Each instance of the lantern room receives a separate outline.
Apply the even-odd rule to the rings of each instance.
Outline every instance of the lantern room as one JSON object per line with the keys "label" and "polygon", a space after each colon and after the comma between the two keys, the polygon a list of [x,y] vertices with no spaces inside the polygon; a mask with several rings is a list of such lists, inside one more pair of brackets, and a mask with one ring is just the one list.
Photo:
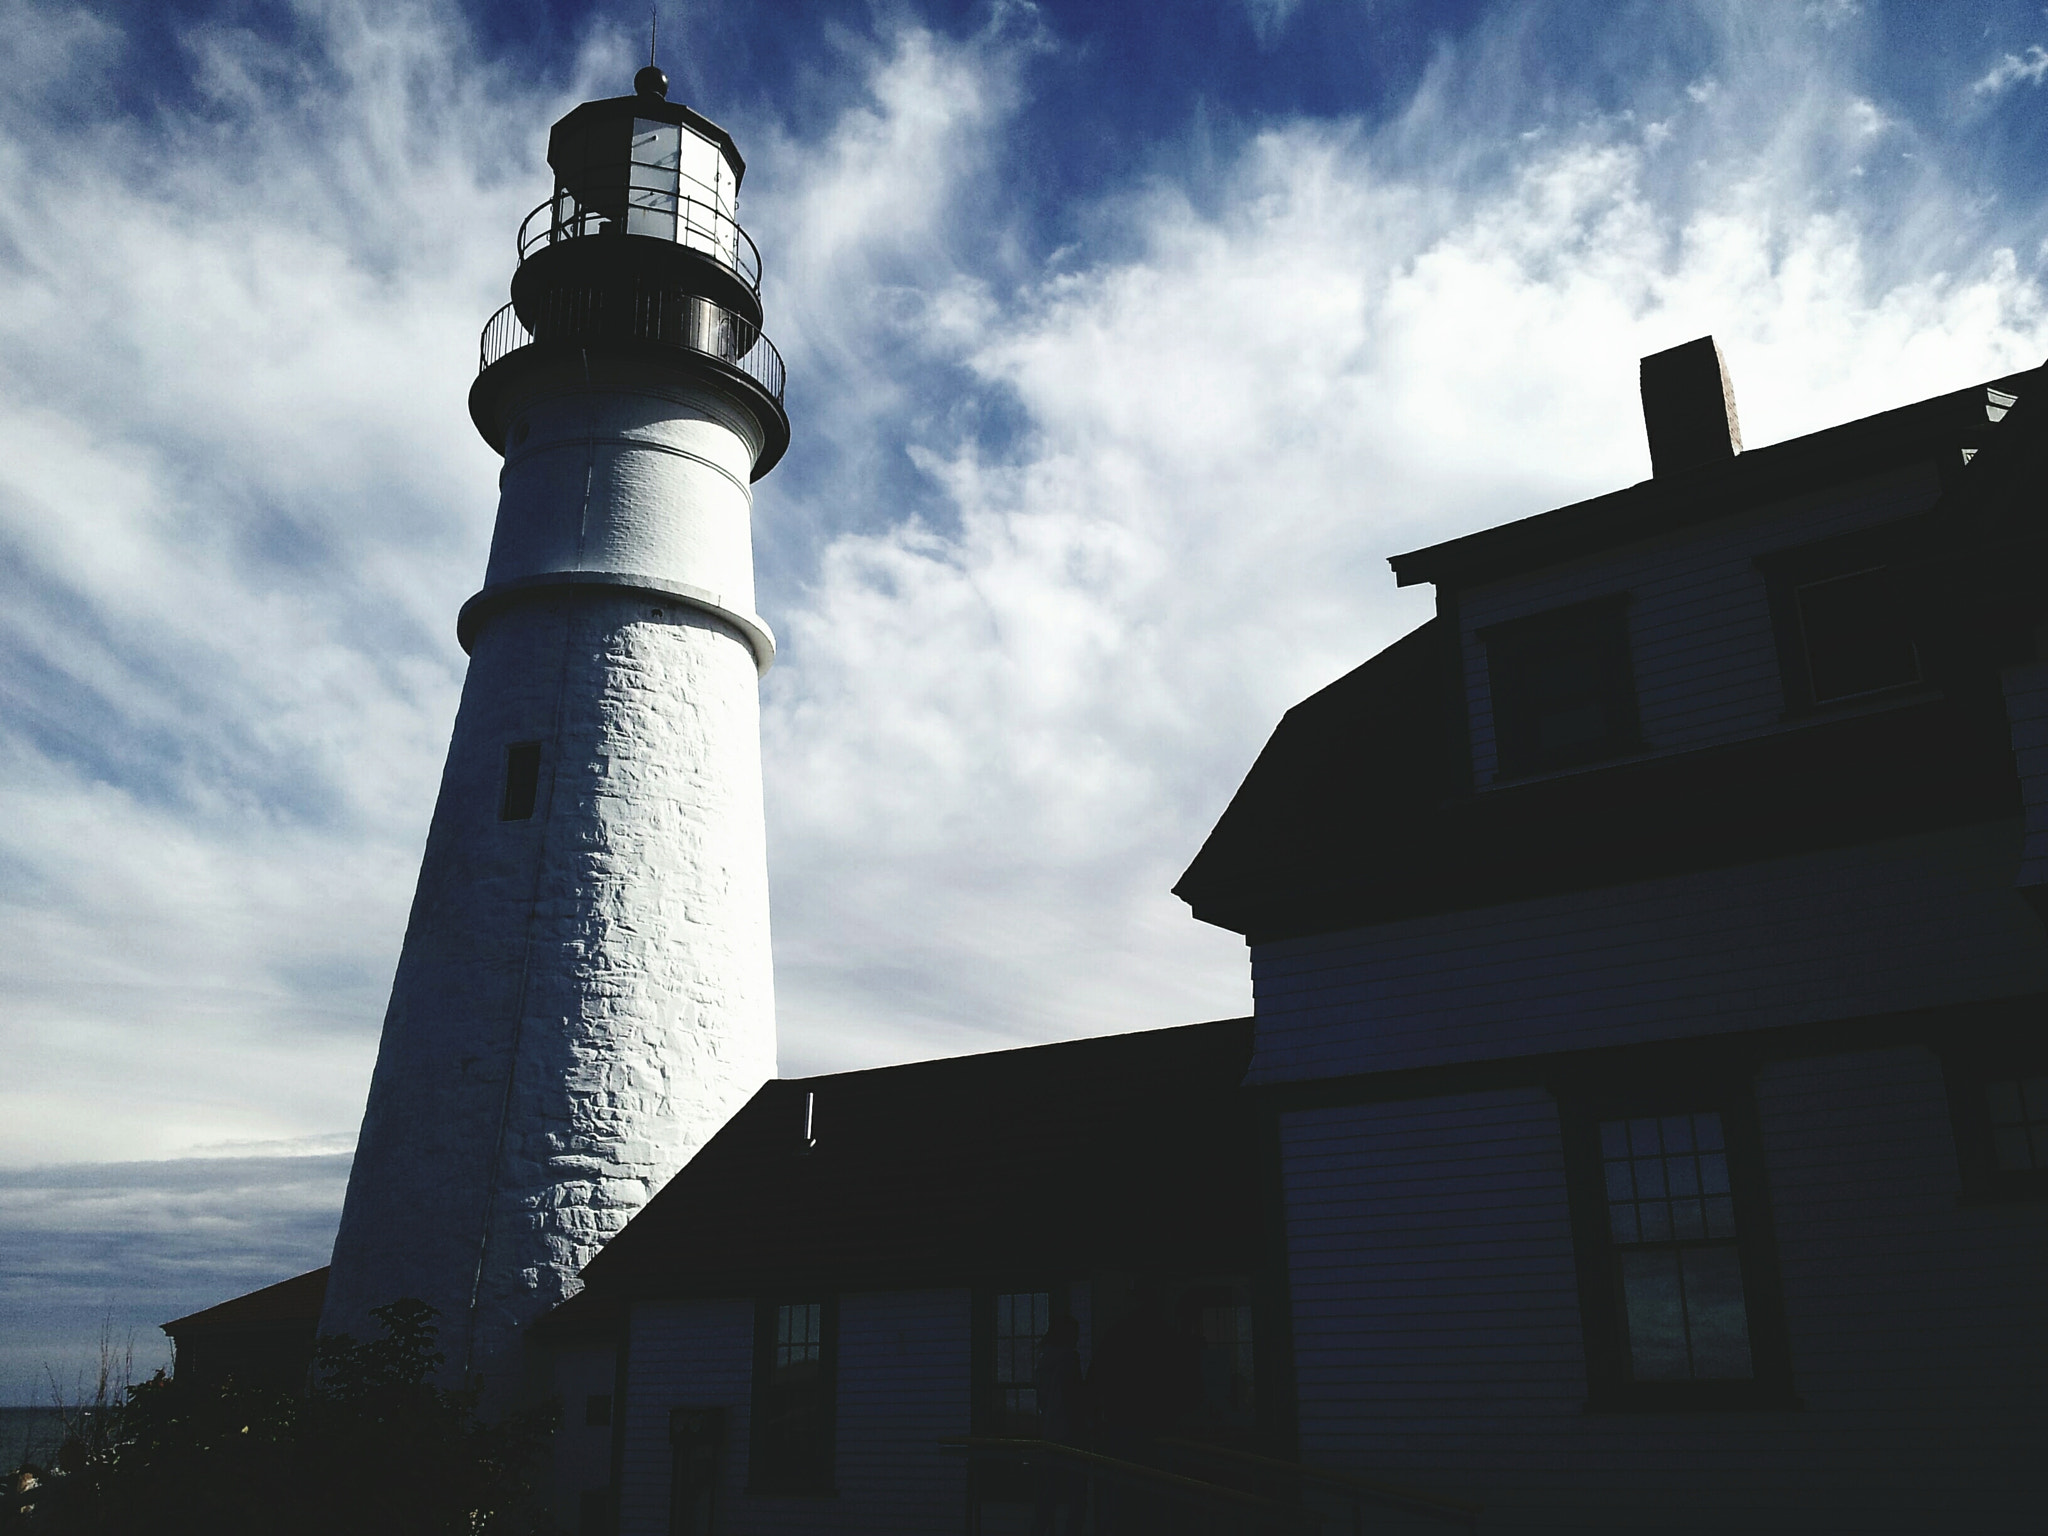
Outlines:
{"label": "lantern room", "polygon": [[555,189],[521,224],[509,302],[484,326],[470,412],[485,440],[503,453],[522,392],[572,348],[586,373],[593,353],[709,383],[757,419],[761,431],[752,473],[765,475],[789,443],[782,360],[762,330],[761,263],[757,249],[735,217],[744,162],[726,130],[686,106],[667,101],[667,76],[651,63],[635,77],[633,95],[582,103],[555,124],[548,144]]}
{"label": "lantern room", "polygon": [[583,103],[559,121],[552,130],[547,158],[557,177],[554,196],[530,214],[518,236],[523,279],[529,266],[547,269],[547,282],[591,281],[598,266],[653,275],[657,272],[759,324],[759,253],[737,221],[737,192],[746,167],[729,133],[687,106],[666,100],[666,74],[651,65],[635,78],[635,95]]}

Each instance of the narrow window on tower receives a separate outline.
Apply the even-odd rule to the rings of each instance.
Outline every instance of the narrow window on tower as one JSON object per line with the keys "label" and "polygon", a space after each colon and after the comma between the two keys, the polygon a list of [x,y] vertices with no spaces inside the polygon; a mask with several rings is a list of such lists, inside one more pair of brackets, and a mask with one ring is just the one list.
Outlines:
{"label": "narrow window on tower", "polygon": [[517,821],[530,819],[534,813],[539,779],[541,744],[536,741],[511,744],[506,750],[504,780],[499,817],[500,821]]}

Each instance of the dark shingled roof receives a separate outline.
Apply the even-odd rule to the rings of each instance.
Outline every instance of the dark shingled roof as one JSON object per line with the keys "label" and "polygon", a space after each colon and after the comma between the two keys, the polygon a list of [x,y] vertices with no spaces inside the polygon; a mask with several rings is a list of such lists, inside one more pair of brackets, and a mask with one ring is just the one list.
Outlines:
{"label": "dark shingled roof", "polygon": [[161,1325],[163,1331],[174,1337],[183,1332],[230,1331],[248,1328],[269,1328],[284,1324],[317,1325],[325,1297],[329,1268],[323,1267],[274,1284]]}
{"label": "dark shingled roof", "polygon": [[[982,1280],[1120,1269],[1246,1273],[1257,1241],[1256,1161],[1241,1083],[1251,1048],[1251,1020],[1238,1019],[767,1084],[584,1270],[586,1290],[546,1319],[549,1330],[599,1321],[624,1298],[653,1295],[756,1295],[794,1287],[849,1289],[972,1284]],[[805,1095],[813,1095],[815,1148],[802,1148]]]}

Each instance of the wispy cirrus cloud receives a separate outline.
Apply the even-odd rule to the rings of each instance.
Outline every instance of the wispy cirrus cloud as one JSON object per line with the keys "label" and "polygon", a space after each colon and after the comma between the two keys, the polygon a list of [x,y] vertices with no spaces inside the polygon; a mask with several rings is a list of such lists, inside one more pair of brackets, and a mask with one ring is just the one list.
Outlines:
{"label": "wispy cirrus cloud", "polygon": [[2024,54],[2006,53],[1981,77],[1970,85],[1971,94],[1978,97],[1995,97],[2020,84],[2039,86],[2048,78],[2048,49],[2038,44],[2027,47]]}

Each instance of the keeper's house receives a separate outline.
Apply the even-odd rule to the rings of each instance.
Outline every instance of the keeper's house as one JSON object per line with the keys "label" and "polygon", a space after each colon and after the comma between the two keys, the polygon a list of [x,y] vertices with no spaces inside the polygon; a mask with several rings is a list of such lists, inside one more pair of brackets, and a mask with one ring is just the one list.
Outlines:
{"label": "keeper's house", "polygon": [[1395,559],[1398,580],[1435,585],[1437,618],[1288,713],[1178,889],[1198,917],[1246,935],[1256,989],[1254,1020],[768,1087],[588,1270],[589,1289],[544,1326],[573,1406],[563,1472],[620,1531],[955,1531],[968,1520],[967,1467],[937,1451],[942,1437],[1030,1430],[1026,1338],[1062,1306],[1096,1339],[1145,1276],[1205,1338],[1203,1434],[1309,1466],[1385,1476],[1483,1502],[1482,1531],[2038,1532],[2048,1385],[2048,654],[2043,651],[2048,395],[2035,371],[1745,453],[1717,351],[1706,339],[1643,361],[1653,479],[1612,494]]}

